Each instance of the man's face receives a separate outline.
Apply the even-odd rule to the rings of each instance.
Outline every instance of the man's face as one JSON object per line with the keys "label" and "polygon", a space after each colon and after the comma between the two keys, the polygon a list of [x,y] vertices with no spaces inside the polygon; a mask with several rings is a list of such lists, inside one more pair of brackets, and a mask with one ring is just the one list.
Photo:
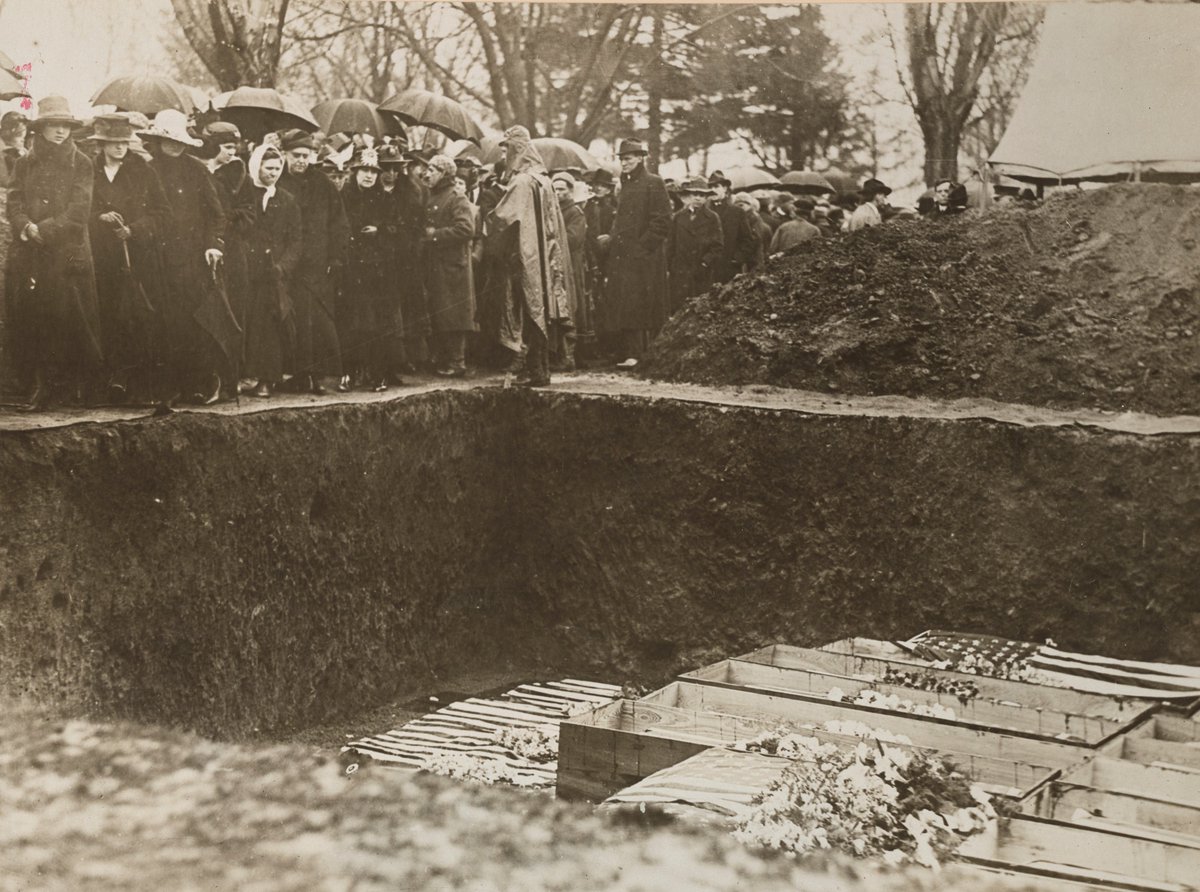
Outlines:
{"label": "man's face", "polygon": [[431,166],[426,165],[422,171],[423,178],[430,189],[434,188],[443,180],[443,173]]}
{"label": "man's face", "polygon": [[594,194],[600,199],[612,194],[612,188],[604,184],[596,184],[593,188]]}
{"label": "man's face", "polygon": [[288,150],[286,154],[288,171],[292,174],[297,175],[301,175],[305,174],[313,159],[313,154],[312,150],[306,147],[297,147]]}
{"label": "man's face", "polygon": [[63,143],[70,134],[71,130],[70,126],[64,123],[48,123],[42,126],[42,134],[45,139],[50,142],[57,145]]}
{"label": "man's face", "polygon": [[103,148],[103,152],[107,160],[114,162],[121,162],[127,155],[129,148],[129,142],[105,142]]}
{"label": "man's face", "polygon": [[560,202],[569,197],[573,191],[569,185],[564,180],[555,180],[552,185],[555,193]]}
{"label": "man's face", "polygon": [[263,160],[260,166],[259,173],[259,179],[263,186],[271,186],[277,182],[283,171],[284,163],[282,159],[277,157],[270,157]]}
{"label": "man's face", "polygon": [[460,177],[455,177],[453,184],[454,193],[461,197],[465,197],[467,193],[467,188],[466,181]]}
{"label": "man's face", "polygon": [[876,193],[873,197],[873,201],[876,206],[881,207],[886,206],[887,202],[887,194],[881,191]]}
{"label": "man's face", "polygon": [[701,207],[705,201],[705,195],[697,193],[682,193],[682,200],[685,207],[690,210],[695,210]]}
{"label": "man's face", "polygon": [[344,187],[349,177],[349,172],[344,170],[334,170],[329,175],[330,179],[338,190],[341,191]]}
{"label": "man's face", "polygon": [[947,205],[949,201],[951,190],[951,184],[947,182],[937,184],[934,195],[936,203],[942,205]]}
{"label": "man's face", "polygon": [[629,154],[625,155],[621,155],[619,159],[621,168],[623,174],[629,174],[636,170],[643,162],[643,156],[635,154]]}
{"label": "man's face", "polygon": [[717,202],[722,202],[728,197],[728,187],[721,183],[717,183],[712,185],[714,192],[713,200]]}
{"label": "man's face", "polygon": [[384,187],[390,189],[394,187],[398,179],[399,173],[398,169],[391,166],[383,168],[380,174],[380,179]]}

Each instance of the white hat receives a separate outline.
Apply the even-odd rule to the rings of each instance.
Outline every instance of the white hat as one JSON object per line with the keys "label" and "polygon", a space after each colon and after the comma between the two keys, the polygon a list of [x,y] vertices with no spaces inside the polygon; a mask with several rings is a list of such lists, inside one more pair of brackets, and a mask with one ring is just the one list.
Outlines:
{"label": "white hat", "polygon": [[175,109],[164,109],[156,114],[152,124],[148,130],[139,131],[138,135],[142,137],[164,139],[170,140],[187,146],[200,147],[204,145],[202,140],[191,137],[187,130],[187,120],[183,112]]}

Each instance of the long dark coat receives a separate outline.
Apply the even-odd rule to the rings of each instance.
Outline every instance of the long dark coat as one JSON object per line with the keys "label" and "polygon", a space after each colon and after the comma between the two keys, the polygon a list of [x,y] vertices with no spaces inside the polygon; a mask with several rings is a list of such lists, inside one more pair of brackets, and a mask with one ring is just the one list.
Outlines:
{"label": "long dark coat", "polygon": [[[161,346],[161,333],[158,312],[162,300],[163,282],[157,234],[169,217],[170,209],[158,176],[141,156],[131,152],[126,155],[111,183],[105,172],[105,159],[102,152],[95,160],[92,212],[89,225],[100,310],[102,344],[109,366],[115,369],[152,364]],[[100,220],[100,216],[110,212],[119,213],[132,234],[124,244],[116,235],[116,228]]]}
{"label": "long dark coat", "polygon": [[247,262],[249,286],[245,318],[245,376],[270,383],[279,382],[284,370],[285,357],[289,355],[294,334],[294,320],[289,288],[299,263],[303,240],[300,210],[292,195],[278,186],[266,209],[262,203],[265,192],[247,179],[237,197],[237,236],[241,236]]}
{"label": "long dark coat", "polygon": [[671,202],[662,179],[647,172],[643,165],[623,179],[623,187],[618,198],[609,247],[606,304],[601,322],[603,331],[642,330],[657,331],[666,319],[667,293],[666,245],[671,223]]}
{"label": "long dark coat", "polygon": [[171,213],[159,232],[159,247],[164,269],[165,287],[162,311],[169,362],[184,384],[186,380],[212,371],[219,366],[217,343],[196,318],[212,276],[204,258],[208,249],[222,250],[227,220],[215,183],[204,162],[187,154],[171,157],[160,152],[150,163],[162,183]]}
{"label": "long dark coat", "polygon": [[[229,305],[239,325],[244,326],[246,295],[248,291],[248,270],[244,249],[238,236],[233,236],[224,240],[222,273]],[[227,230],[232,234],[234,228],[233,219],[235,203],[248,175],[246,163],[240,158],[236,158],[218,168],[211,174],[227,221]],[[236,359],[239,367],[241,363],[241,351],[239,346]]]}
{"label": "long dark coat", "polygon": [[349,227],[340,193],[330,180],[313,165],[302,175],[284,173],[278,184],[295,198],[301,214],[303,233],[299,263],[291,282],[290,294],[294,305],[296,334],[294,363],[296,372],[329,376],[341,376],[340,348],[335,321],[334,267],[345,263],[349,239]]}
{"label": "long dark coat", "polygon": [[[7,306],[12,353],[16,370],[24,376],[40,366],[82,375],[102,361],[98,305],[88,228],[94,185],[92,161],[69,140],[56,146],[35,135],[33,150],[15,163],[6,207],[13,240],[9,255]],[[27,224],[36,223],[45,244],[20,239]]]}
{"label": "long dark coat", "polygon": [[712,285],[714,269],[721,259],[723,248],[723,237],[719,218],[710,208],[701,206],[693,212],[686,208],[674,214],[667,252],[670,281],[670,313],[676,312],[687,299],[707,291]]}
{"label": "long dark coat", "polygon": [[[363,189],[352,179],[341,192],[349,227],[348,257],[337,317],[343,353],[357,363],[365,365],[372,355],[376,339],[399,324],[399,320],[382,315],[389,305],[387,252],[385,248],[386,228],[392,212],[391,203],[377,184],[369,189]],[[368,226],[376,227],[376,233],[364,234],[362,229]]]}
{"label": "long dark coat", "polygon": [[575,202],[560,206],[567,235],[567,240],[571,261],[571,271],[575,286],[576,303],[571,316],[576,336],[580,338],[586,338],[595,334],[595,319],[594,304],[588,288],[589,277],[587,255],[587,221],[583,210]]}
{"label": "long dark coat", "polygon": [[713,208],[721,222],[723,238],[722,255],[714,271],[714,280],[718,283],[725,283],[754,263],[758,242],[750,223],[748,211],[728,200],[713,203]]}
{"label": "long dark coat", "polygon": [[429,202],[429,187],[411,174],[402,174],[398,179],[393,193],[388,235],[392,250],[392,273],[396,295],[399,302],[399,314],[403,321],[403,332],[406,337],[423,337],[430,332],[430,319],[422,267],[423,259],[422,239],[427,222],[427,210]]}
{"label": "long dark coat", "polygon": [[477,331],[476,306],[471,252],[475,231],[475,217],[469,201],[455,192],[451,180],[443,179],[430,193],[427,224],[434,232],[425,242],[425,287],[432,332]]}

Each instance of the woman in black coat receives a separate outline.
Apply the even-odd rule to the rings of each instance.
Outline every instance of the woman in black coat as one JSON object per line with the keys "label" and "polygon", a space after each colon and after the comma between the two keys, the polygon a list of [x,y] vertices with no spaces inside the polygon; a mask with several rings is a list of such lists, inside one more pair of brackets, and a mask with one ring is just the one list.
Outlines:
{"label": "woman in black coat", "polygon": [[93,380],[102,360],[98,309],[88,228],[92,202],[94,176],[91,160],[75,147],[71,132],[82,124],[71,116],[66,99],[53,95],[39,102],[39,117],[29,125],[34,134],[32,150],[15,163],[6,209],[14,240],[9,253],[8,306],[10,345],[17,372],[33,385],[29,408],[39,409],[48,406],[52,391],[61,384],[77,391]]}
{"label": "woman in black coat", "polygon": [[133,125],[122,115],[96,117],[92,141],[101,147],[94,164],[93,204],[89,226],[99,302],[102,345],[110,374],[109,397],[117,402],[124,402],[133,386],[145,399],[151,396],[153,373],[161,338],[157,309],[162,299],[161,267],[156,238],[170,211],[161,183],[147,162],[129,149],[134,135]]}
{"label": "woman in black coat", "polygon": [[393,205],[377,184],[380,168],[375,151],[365,148],[352,166],[352,179],[341,192],[349,225],[350,237],[345,282],[338,310],[339,334],[353,382],[356,386],[367,384],[378,393],[387,390],[386,369],[387,360],[385,332],[393,320],[380,317],[381,309],[389,305],[388,254],[383,243],[383,231],[393,217]]}
{"label": "woman in black coat", "polygon": [[284,159],[277,149],[264,145],[255,150],[249,161],[249,176],[238,196],[235,214],[236,234],[241,237],[247,260],[248,278],[245,313],[245,375],[256,382],[253,395],[268,398],[282,378],[285,358],[290,352],[294,322],[288,288],[299,261],[303,243],[303,232],[299,207],[291,194],[276,185],[284,169]]}

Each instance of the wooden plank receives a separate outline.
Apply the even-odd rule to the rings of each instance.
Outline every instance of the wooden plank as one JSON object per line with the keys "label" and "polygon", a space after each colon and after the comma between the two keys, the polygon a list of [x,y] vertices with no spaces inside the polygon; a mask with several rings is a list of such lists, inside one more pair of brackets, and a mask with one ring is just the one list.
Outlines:
{"label": "wooden plank", "polygon": [[1111,821],[1192,836],[1200,845],[1200,809],[1190,806],[1064,782],[1054,782],[1031,799],[1026,808],[1027,812],[1062,821],[1076,823],[1074,816],[1078,810],[1082,810]]}
{"label": "wooden plank", "polygon": [[783,645],[773,645],[737,659],[786,668],[807,669],[854,677],[882,678],[889,669],[908,672],[925,671],[950,680],[970,682],[976,685],[982,697],[993,701],[1017,704],[1029,708],[1041,708],[1063,713],[1093,717],[1128,723],[1147,716],[1157,705],[1156,701],[1109,697],[1062,688],[938,669],[901,660],[861,654],[841,653]]}
{"label": "wooden plank", "polygon": [[1106,756],[1100,756],[1089,762],[1064,772],[1063,780],[1105,790],[1139,796],[1200,808],[1200,772],[1181,769],[1163,765],[1146,765]]}
{"label": "wooden plank", "polygon": [[1149,737],[1125,739],[1120,755],[1122,759],[1147,764],[1170,764],[1200,770],[1200,747]]}
{"label": "wooden plank", "polygon": [[1001,824],[996,851],[997,859],[1014,863],[1045,862],[1163,883],[1192,884],[1200,877],[1200,850],[1106,831],[1100,831],[1048,819],[1025,816],[1015,816]]}
{"label": "wooden plank", "polygon": [[1170,883],[1160,883],[1143,880],[1104,878],[1097,876],[1094,872],[1039,864],[1018,864],[966,854],[961,847],[956,856],[956,864],[961,868],[967,868],[986,873],[989,877],[996,876],[1019,881],[1018,892],[1027,892],[1031,888],[1044,892],[1074,892],[1081,889],[1090,892],[1192,892],[1193,886]]}
{"label": "wooden plank", "polygon": [[1190,717],[1162,715],[1155,717],[1153,731],[1156,738],[1166,741],[1185,743],[1200,742],[1200,720]]}
{"label": "wooden plank", "polygon": [[642,700],[680,708],[731,714],[791,725],[820,724],[827,721],[855,721],[908,737],[914,745],[930,748],[942,753],[967,755],[977,754],[1055,768],[1076,764],[1087,750],[1085,745],[984,731],[934,718],[899,714],[869,707],[835,703],[791,696],[710,686],[691,682],[676,682]]}
{"label": "wooden plank", "polygon": [[1050,738],[1072,737],[1097,745],[1126,727],[1128,723],[1046,709],[1033,709],[981,697],[964,703],[951,694],[933,692],[845,677],[815,670],[764,665],[735,659],[723,661],[679,677],[685,680],[731,684],[753,689],[792,692],[824,697],[833,689],[842,690],[846,700],[853,700],[861,691],[869,689],[925,705],[936,705],[954,710],[957,722],[987,728],[1005,729]]}

